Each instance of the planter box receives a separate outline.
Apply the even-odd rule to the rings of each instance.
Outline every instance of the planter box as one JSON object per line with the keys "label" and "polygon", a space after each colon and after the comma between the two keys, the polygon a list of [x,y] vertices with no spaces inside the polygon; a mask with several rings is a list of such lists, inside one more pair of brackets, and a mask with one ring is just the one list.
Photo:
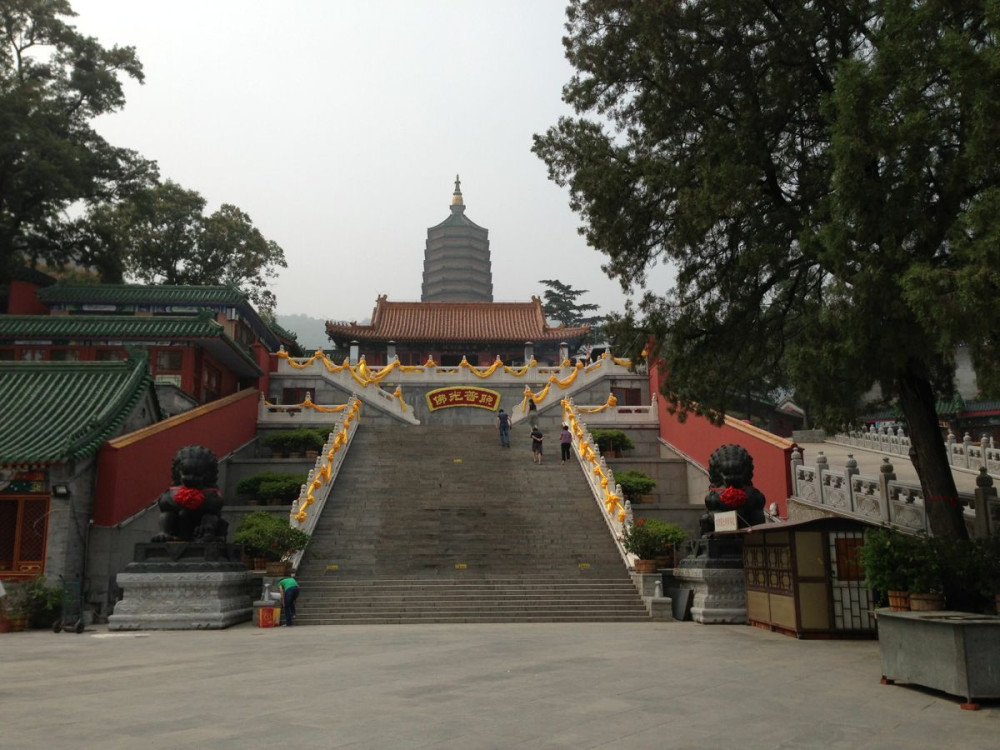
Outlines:
{"label": "planter box", "polygon": [[921,612],[895,612],[881,608],[877,612],[879,648],[884,683],[891,684],[896,681],[910,682],[965,698],[962,708],[976,710],[979,706],[975,699],[1000,697],[1000,617],[949,611]]}

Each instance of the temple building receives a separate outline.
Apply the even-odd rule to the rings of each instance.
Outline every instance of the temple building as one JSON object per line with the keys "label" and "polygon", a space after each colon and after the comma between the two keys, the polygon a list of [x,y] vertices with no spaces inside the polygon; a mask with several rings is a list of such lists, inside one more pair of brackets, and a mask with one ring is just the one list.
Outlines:
{"label": "temple building", "polygon": [[350,358],[355,361],[363,355],[368,365],[385,365],[397,356],[404,365],[423,364],[429,359],[442,366],[458,365],[464,356],[469,363],[478,366],[488,366],[498,356],[507,364],[522,364],[534,358],[540,362],[558,364],[560,344],[566,343],[571,352],[589,334],[589,326],[554,327],[547,324],[540,299],[534,296],[530,302],[495,303],[491,302],[391,302],[383,295],[378,298],[368,325],[327,323],[327,332],[339,349],[350,352]]}
{"label": "temple building", "polygon": [[465,207],[457,174],[451,207],[451,214],[445,221],[428,229],[425,252],[421,302],[493,302],[492,278],[488,234],[488,230],[477,225],[465,216]]}
{"label": "temple building", "polygon": [[488,366],[499,356],[506,364],[524,364],[534,359],[541,363],[558,364],[567,351],[574,352],[590,332],[590,326],[554,327],[547,324],[540,299],[533,296],[530,302],[494,302],[488,230],[475,224],[465,216],[465,205],[457,174],[450,217],[427,231],[421,302],[390,302],[385,295],[379,296],[369,324],[327,322],[327,333],[339,351],[348,352],[353,363],[363,356],[369,365],[385,365],[397,356],[403,365],[423,364],[429,359],[442,366],[458,365],[464,357],[471,365]]}

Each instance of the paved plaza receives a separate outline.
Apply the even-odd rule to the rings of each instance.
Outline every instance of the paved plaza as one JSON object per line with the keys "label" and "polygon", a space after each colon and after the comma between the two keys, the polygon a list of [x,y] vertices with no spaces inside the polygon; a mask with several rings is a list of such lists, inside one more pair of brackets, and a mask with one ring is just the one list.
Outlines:
{"label": "paved plaza", "polygon": [[0,745],[4,750],[234,748],[422,748],[468,750],[483,748],[741,748],[994,748],[1000,741],[1000,701],[986,702],[979,712],[960,711],[958,699],[920,688],[881,685],[876,641],[802,641],[744,626],[704,626],[689,621],[635,624],[525,624],[310,627],[259,629],[246,624],[225,631],[110,633],[101,625],[80,635],[38,631],[0,635]]}

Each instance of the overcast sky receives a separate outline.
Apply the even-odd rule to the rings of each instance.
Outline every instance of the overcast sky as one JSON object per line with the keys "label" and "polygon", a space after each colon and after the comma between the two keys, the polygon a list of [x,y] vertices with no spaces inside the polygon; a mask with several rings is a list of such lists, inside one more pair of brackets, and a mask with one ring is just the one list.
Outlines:
{"label": "overcast sky", "polygon": [[[159,163],[161,176],[202,193],[212,211],[225,201],[246,210],[257,227],[284,249],[288,265],[275,286],[279,313],[351,320],[369,317],[378,293],[397,301],[419,300],[426,229],[447,218],[456,173],[461,175],[467,217],[489,230],[495,301],[524,301],[544,290],[539,279],[555,278],[591,293],[582,298],[608,312],[623,308],[621,288],[599,270],[604,258],[576,233],[581,220],[568,207],[568,193],[548,180],[544,163],[530,152],[533,137],[570,112],[559,96],[572,71],[562,51],[566,5],[560,0],[283,0],[72,0],[77,28],[107,45],[133,45],[145,69],[145,85],[128,83],[125,109],[98,122],[99,131],[113,144],[132,148]],[[651,273],[651,285],[663,292],[671,278],[662,265]]]}

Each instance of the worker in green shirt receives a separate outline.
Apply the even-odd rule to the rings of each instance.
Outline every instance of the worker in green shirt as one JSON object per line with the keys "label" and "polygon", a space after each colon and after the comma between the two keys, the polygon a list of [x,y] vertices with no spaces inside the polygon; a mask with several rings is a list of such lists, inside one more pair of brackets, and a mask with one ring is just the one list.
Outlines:
{"label": "worker in green shirt", "polygon": [[292,626],[295,614],[295,602],[298,597],[300,590],[298,583],[294,578],[289,576],[279,580],[278,585],[282,595],[282,604],[284,613],[285,625]]}

